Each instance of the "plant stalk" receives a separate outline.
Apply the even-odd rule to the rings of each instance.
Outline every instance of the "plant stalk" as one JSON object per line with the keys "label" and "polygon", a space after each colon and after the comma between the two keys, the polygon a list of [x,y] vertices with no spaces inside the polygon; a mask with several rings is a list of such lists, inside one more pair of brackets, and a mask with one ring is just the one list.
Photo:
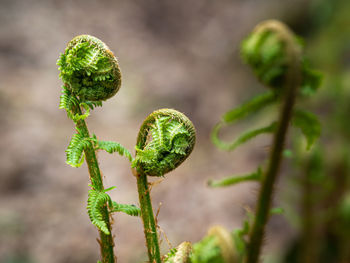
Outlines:
{"label": "plant stalk", "polygon": [[297,91],[301,81],[299,50],[295,49],[293,43],[294,40],[292,36],[289,32],[281,31],[277,28],[272,28],[272,30],[279,31],[280,37],[285,41],[287,52],[290,58],[290,62],[285,81],[285,84],[283,88],[284,98],[281,112],[280,112],[277,129],[274,135],[273,144],[270,155],[267,169],[262,179],[262,183],[258,197],[258,201],[253,226],[249,236],[248,251],[246,261],[248,263],[258,263],[265,227],[269,217],[274,187],[281,163],[283,150],[287,135],[289,125],[292,117]]}
{"label": "plant stalk", "polygon": [[[101,174],[93,145],[90,143],[89,147],[87,147],[84,151],[89,173],[91,184],[93,189],[99,191],[105,190],[104,189],[103,183],[102,179]],[[117,258],[114,255],[113,247],[114,249],[114,243],[112,235],[107,235],[103,232],[99,230],[100,240],[99,240],[102,262],[103,263],[113,263],[117,262]],[[76,127],[80,129],[81,132],[84,137],[88,138],[90,137],[88,129],[86,124],[84,120],[78,120],[76,123]],[[111,227],[108,209],[106,204],[102,211],[103,219],[106,223],[109,231],[111,233]],[[82,114],[80,107],[76,107],[73,111],[74,115],[77,113]]]}
{"label": "plant stalk", "polygon": [[310,174],[313,172],[309,170],[313,168],[309,160],[308,166],[306,170],[303,175],[302,188],[301,212],[302,216],[301,227],[302,231],[301,232],[301,240],[300,259],[299,259],[301,263],[307,263],[318,262],[317,257],[316,248],[318,244],[318,240],[315,234],[315,220],[314,213],[315,213],[312,200],[313,200],[313,189],[312,184],[309,178]]}
{"label": "plant stalk", "polygon": [[159,246],[158,235],[154,215],[150,195],[150,190],[148,186],[147,175],[138,173],[134,168],[133,172],[137,179],[137,183],[139,196],[140,207],[141,211],[141,215],[144,227],[144,230],[148,252],[149,260],[150,263],[161,263],[160,251]]}

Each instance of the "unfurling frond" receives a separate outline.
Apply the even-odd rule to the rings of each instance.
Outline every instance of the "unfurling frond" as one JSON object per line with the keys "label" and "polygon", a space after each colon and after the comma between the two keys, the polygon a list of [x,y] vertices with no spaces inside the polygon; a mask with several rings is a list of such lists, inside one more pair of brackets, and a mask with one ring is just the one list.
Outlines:
{"label": "unfurling frond", "polygon": [[100,230],[106,234],[107,235],[111,234],[110,233],[108,229],[108,226],[106,222],[103,217],[103,213],[102,210],[107,204],[111,202],[110,196],[104,191],[98,191],[91,189],[89,192],[88,202],[87,206],[88,214],[92,223],[93,224]]}
{"label": "unfurling frond", "polygon": [[101,149],[107,151],[105,152],[112,153],[117,152],[119,155],[127,157],[130,162],[132,162],[133,158],[130,152],[123,146],[119,143],[111,141],[104,141],[98,140],[100,141],[96,141],[96,150]]}
{"label": "unfurling frond", "polygon": [[192,151],[195,143],[196,136],[195,129],[191,121],[183,114],[175,110],[169,109],[161,109],[150,114],[146,119],[142,125],[137,139],[136,150],[136,156],[132,166],[135,167],[142,173],[152,176],[161,176],[179,166],[189,155]]}
{"label": "unfurling frond", "polygon": [[76,130],[79,132],[73,136],[67,148],[66,153],[66,162],[73,167],[80,167],[82,164],[84,160],[84,156],[83,152],[85,148],[89,146],[91,144],[90,139],[85,137],[81,134],[79,130]]}
{"label": "unfurling frond", "polygon": [[291,48],[297,54],[300,65],[301,79],[301,86],[299,92],[302,95],[310,95],[314,94],[320,85],[322,78],[322,74],[310,68],[310,67],[306,60],[302,55],[302,44],[299,38],[294,35],[286,25],[278,21],[272,20],[268,20],[259,24],[254,30],[242,43],[241,48],[241,52],[243,60],[252,67],[253,70],[258,79],[265,85],[277,89],[282,89],[286,81],[287,72],[291,66]]}
{"label": "unfurling frond", "polygon": [[141,212],[140,208],[136,207],[135,205],[123,204],[116,203],[114,200],[112,203],[112,208],[111,206],[110,211],[111,213],[116,212],[122,212],[131,216],[140,216]]}
{"label": "unfurling frond", "polygon": [[115,95],[121,86],[121,74],[117,60],[114,55],[106,45],[100,40],[92,36],[86,35],[82,35],[74,38],[69,42],[65,51],[60,57],[57,62],[60,72],[60,76],[66,87],[83,101],[103,101]]}

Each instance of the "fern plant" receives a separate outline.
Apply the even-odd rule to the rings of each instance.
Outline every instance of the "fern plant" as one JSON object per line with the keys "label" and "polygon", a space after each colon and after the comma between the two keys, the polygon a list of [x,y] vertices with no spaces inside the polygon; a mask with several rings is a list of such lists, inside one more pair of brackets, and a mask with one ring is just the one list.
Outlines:
{"label": "fern plant", "polygon": [[190,154],[194,148],[196,137],[196,132],[192,123],[184,114],[172,109],[162,109],[155,111],[146,118],[141,126],[137,139],[136,148],[136,156],[132,163],[133,173],[137,180],[137,183],[142,221],[143,219],[144,231],[148,252],[149,262],[161,263],[161,257],[159,247],[158,236],[150,195],[150,190],[148,183],[147,176],[153,176],[162,177],[167,173],[178,167]]}
{"label": "fern plant", "polygon": [[[259,167],[256,171],[242,176],[231,176],[219,181],[209,181],[209,185],[214,187],[231,185],[244,181],[256,180],[260,182],[261,186],[258,196],[256,212],[252,219],[252,225],[247,221],[243,230],[236,232],[235,241],[241,245],[244,255],[244,262],[251,263],[258,263],[264,233],[264,229],[271,212],[271,203],[274,185],[276,181],[281,163],[288,130],[290,124],[300,129],[306,138],[308,150],[319,136],[321,131],[320,123],[314,114],[295,107],[295,102],[297,98],[301,100],[315,93],[321,83],[321,74],[311,69],[302,54],[302,41],[292,33],[288,27],[278,21],[269,20],[259,24],[247,38],[242,42],[241,53],[244,61],[252,67],[253,71],[259,80],[271,90],[256,97],[223,115],[222,119],[213,129],[211,138],[214,144],[221,149],[231,151],[259,135],[266,133],[273,133],[273,142],[266,169]],[[224,142],[219,137],[219,131],[226,125],[231,124],[275,104],[280,104],[279,117],[265,126],[244,132],[232,142]],[[243,238],[248,234],[248,244]]]}
{"label": "fern plant", "polygon": [[104,187],[96,155],[96,150],[104,150],[110,153],[116,152],[126,157],[131,163],[133,159],[129,151],[120,144],[115,142],[98,140],[96,135],[90,136],[85,120],[89,115],[91,110],[98,106],[102,106],[102,102],[116,94],[120,87],[121,83],[121,76],[119,66],[117,60],[113,54],[105,44],[97,38],[87,35],[82,35],[76,37],[69,42],[65,51],[58,60],[60,76],[64,84],[59,106],[60,109],[65,109],[69,118],[75,123],[77,133],[72,138],[66,151],[67,163],[73,167],[79,167],[86,160],[90,176],[91,186],[88,196],[87,210],[92,223],[98,228],[100,237],[101,263],[113,263],[117,261],[113,251],[114,243],[111,233],[110,215],[114,212],[122,212],[134,216],[140,216],[140,209],[132,205],[119,204],[111,200],[107,192],[113,188],[104,189]]}

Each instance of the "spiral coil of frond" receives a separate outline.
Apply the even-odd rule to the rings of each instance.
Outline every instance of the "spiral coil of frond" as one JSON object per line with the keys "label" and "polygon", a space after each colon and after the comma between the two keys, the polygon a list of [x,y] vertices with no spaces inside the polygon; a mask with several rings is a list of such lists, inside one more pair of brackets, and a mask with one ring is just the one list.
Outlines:
{"label": "spiral coil of frond", "polygon": [[247,38],[242,42],[241,49],[241,54],[244,61],[251,66],[258,79],[265,85],[277,89],[277,90],[283,88],[287,80],[288,71],[293,65],[300,64],[299,69],[301,72],[301,85],[299,92],[303,95],[310,95],[316,92],[322,80],[322,75],[318,72],[311,69],[306,60],[302,55],[302,41],[284,24],[276,20],[268,20],[259,24]]}
{"label": "spiral coil of frond", "polygon": [[121,86],[121,75],[117,59],[107,46],[100,40],[92,36],[86,35],[81,35],[74,38],[69,42],[65,51],[58,60],[57,64],[59,65],[60,77],[66,86],[77,96],[83,101],[100,101],[105,100],[115,95]]}
{"label": "spiral coil of frond", "polygon": [[252,67],[254,72],[262,83],[268,86],[276,88],[283,87],[288,68],[290,64],[293,54],[290,54],[290,49],[291,43],[294,43],[293,48],[293,52],[301,53],[301,47],[293,33],[283,24],[278,21],[273,20],[269,20],[261,23],[255,28],[249,37],[242,42],[242,47],[241,51],[244,61]]}
{"label": "spiral coil of frond", "polygon": [[135,167],[142,173],[152,176],[162,176],[179,166],[190,154],[194,148],[196,137],[196,132],[192,123],[184,114],[172,109],[162,109],[154,112],[146,118],[141,127],[138,135],[136,147],[136,156],[133,165]]}

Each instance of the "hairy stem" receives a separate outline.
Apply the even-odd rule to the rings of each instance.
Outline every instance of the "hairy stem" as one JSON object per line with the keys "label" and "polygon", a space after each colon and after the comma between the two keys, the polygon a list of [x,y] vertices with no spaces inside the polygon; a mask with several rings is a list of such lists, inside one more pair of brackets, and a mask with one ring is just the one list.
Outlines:
{"label": "hairy stem", "polygon": [[[100,191],[104,190],[103,183],[99,166],[93,146],[91,144],[84,150],[85,154],[85,157],[87,164],[89,172],[91,184],[93,189]],[[100,240],[99,239],[102,261],[102,263],[114,263],[117,261],[113,251],[114,245],[112,234],[107,235],[99,230]],[[90,137],[88,129],[86,124],[84,120],[80,120],[76,122],[76,127],[80,129],[84,137],[88,138]],[[107,203],[102,211],[103,219],[106,223],[109,231],[111,233],[111,226],[109,217],[109,213],[107,207]],[[80,108],[76,107],[73,111],[74,114],[78,113],[81,115],[82,113]]]}
{"label": "hairy stem", "polygon": [[300,84],[301,75],[300,70],[300,61],[299,50],[293,46],[294,41],[293,36],[288,30],[279,28],[279,25],[272,25],[269,29],[278,33],[280,37],[286,44],[286,49],[290,61],[285,81],[284,90],[284,100],[281,112],[279,117],[277,129],[274,136],[272,149],[270,155],[267,169],[262,179],[262,185],[258,197],[258,202],[253,225],[249,238],[248,251],[246,261],[248,263],[254,263],[258,262],[264,233],[264,229],[269,217],[274,187],[281,163],[283,150],[290,121],[292,116],[297,90]]}
{"label": "hairy stem", "polygon": [[159,248],[158,235],[155,221],[153,211],[150,195],[150,190],[148,186],[147,175],[145,174],[138,174],[134,168],[133,172],[137,179],[137,183],[138,189],[141,214],[144,226],[144,230],[148,252],[149,260],[150,263],[161,263],[160,250]]}

